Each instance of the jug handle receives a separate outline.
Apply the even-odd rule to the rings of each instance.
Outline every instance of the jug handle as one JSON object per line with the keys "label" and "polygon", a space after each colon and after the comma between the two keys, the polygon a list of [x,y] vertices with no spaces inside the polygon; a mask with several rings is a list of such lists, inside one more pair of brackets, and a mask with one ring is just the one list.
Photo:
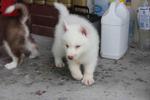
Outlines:
{"label": "jug handle", "polygon": [[118,4],[117,2],[112,2],[110,5],[108,12],[108,14],[110,14],[112,16],[116,16],[116,8]]}

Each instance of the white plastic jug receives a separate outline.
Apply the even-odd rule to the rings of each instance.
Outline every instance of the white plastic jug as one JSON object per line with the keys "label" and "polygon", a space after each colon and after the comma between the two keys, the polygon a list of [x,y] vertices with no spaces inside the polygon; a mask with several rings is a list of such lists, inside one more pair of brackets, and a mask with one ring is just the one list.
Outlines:
{"label": "white plastic jug", "polygon": [[122,3],[112,2],[108,10],[102,17],[101,24],[102,24],[101,31],[101,56],[105,58],[114,59],[119,59],[124,55],[128,48],[128,41],[129,25],[129,12],[125,5]]}

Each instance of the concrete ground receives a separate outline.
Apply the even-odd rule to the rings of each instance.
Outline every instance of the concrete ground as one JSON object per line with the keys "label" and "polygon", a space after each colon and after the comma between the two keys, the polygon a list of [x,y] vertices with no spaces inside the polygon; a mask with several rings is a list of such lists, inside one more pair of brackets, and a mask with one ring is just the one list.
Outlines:
{"label": "concrete ground", "polygon": [[134,47],[130,47],[126,55],[121,59],[117,61],[115,60],[111,60],[100,58],[96,70],[95,74],[95,78],[96,82],[93,86],[86,86],[82,85],[80,81],[73,80],[67,68],[68,67],[60,69],[54,67],[53,57],[50,51],[51,49],[52,39],[44,37],[35,36],[37,42],[38,42],[41,55],[38,59],[25,59],[22,65],[15,69],[11,70],[7,70],[3,65],[10,60],[3,51],[1,47],[0,58],[0,100],[150,100],[150,52],[144,52]]}

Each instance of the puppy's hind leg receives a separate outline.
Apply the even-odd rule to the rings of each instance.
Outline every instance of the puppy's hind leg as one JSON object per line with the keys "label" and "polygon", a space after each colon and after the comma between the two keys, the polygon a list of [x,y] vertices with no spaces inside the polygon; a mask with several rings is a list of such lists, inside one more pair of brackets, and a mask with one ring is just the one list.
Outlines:
{"label": "puppy's hind leg", "polygon": [[10,47],[6,41],[2,42],[4,43],[4,48],[5,46],[6,51],[11,58],[12,58],[12,62],[9,63],[4,66],[8,69],[12,69],[17,67],[19,60],[20,59],[16,56],[15,55],[12,51]]}
{"label": "puppy's hind leg", "polygon": [[38,49],[36,44],[33,42],[32,41],[30,38],[26,38],[25,41],[25,47],[30,53],[29,59],[30,57],[31,59],[34,58],[38,57],[39,55]]}

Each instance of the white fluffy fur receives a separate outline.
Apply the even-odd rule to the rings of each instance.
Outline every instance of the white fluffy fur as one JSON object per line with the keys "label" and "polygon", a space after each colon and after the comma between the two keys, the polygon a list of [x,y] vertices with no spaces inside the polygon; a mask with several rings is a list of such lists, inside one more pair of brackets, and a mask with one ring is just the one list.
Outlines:
{"label": "white fluffy fur", "polygon": [[[55,4],[56,9],[58,9],[60,13],[59,20],[59,21],[56,27],[55,34],[55,38],[52,50],[55,59],[55,63],[57,67],[63,67],[64,65],[63,60],[62,62],[62,57],[66,56],[66,57],[68,61],[70,72],[71,70],[72,77],[78,80],[82,80],[82,82],[86,85],[90,85],[94,83],[93,74],[95,70],[95,68],[97,64],[98,53],[99,47],[99,38],[98,34],[96,30],[91,23],[87,20],[83,18],[76,15],[69,14],[68,10],[67,9],[64,5],[59,3],[55,3],[54,6]],[[83,75],[80,68],[81,64],[83,64],[84,68],[84,70]],[[73,60],[69,60],[68,57],[69,56],[73,56]],[[77,48],[78,44],[80,47]],[[83,30],[84,30],[84,32],[80,31]],[[68,47],[65,46],[67,45]]]}

